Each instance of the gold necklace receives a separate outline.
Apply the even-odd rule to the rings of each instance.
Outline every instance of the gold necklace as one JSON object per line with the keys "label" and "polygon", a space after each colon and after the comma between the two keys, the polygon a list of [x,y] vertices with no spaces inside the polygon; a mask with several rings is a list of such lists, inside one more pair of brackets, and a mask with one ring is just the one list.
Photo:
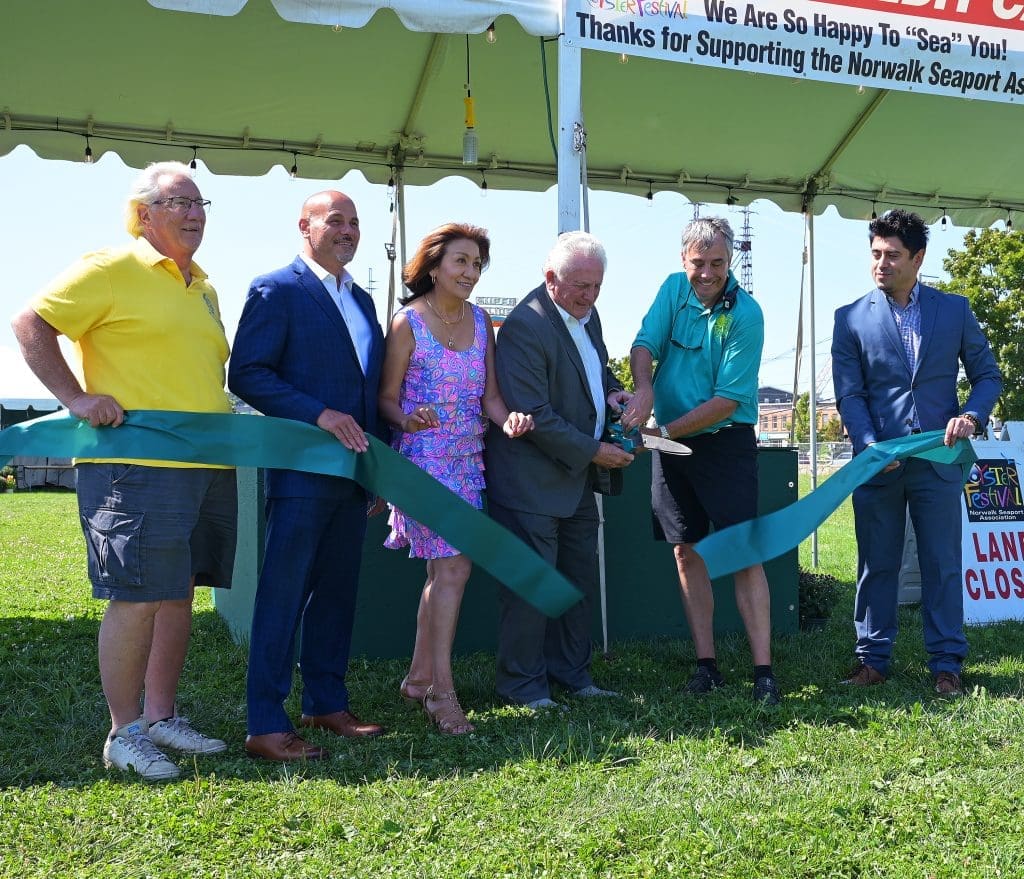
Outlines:
{"label": "gold necklace", "polygon": [[[448,320],[433,306],[425,294],[424,300],[429,309],[441,320],[443,324],[450,327],[460,324],[465,316],[466,304],[466,300],[462,300],[462,306],[459,317],[455,320]],[[449,331],[447,342],[449,349],[454,349],[454,336]]]}

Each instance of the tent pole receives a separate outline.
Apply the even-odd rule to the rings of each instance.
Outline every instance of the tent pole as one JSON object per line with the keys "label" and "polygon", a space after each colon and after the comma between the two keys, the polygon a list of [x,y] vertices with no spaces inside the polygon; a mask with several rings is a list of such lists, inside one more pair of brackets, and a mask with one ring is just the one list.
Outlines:
{"label": "tent pole", "polygon": [[796,429],[797,414],[798,410],[799,384],[802,365],[803,343],[804,306],[809,255],[808,248],[806,222],[805,217],[805,227],[801,250],[801,269],[800,292],[795,349],[792,401],[790,419],[789,441],[792,446],[797,446]]}
{"label": "tent pole", "polygon": [[[813,209],[813,200],[808,200],[806,211],[807,233],[809,252],[808,279],[809,321],[809,358],[810,372],[809,393],[810,465],[811,491],[817,489],[817,391],[815,301],[815,259]],[[816,528],[812,535],[811,554],[813,567],[818,568],[819,561],[818,532]]]}
{"label": "tent pole", "polygon": [[404,190],[404,167],[399,167],[396,176],[396,188],[398,204],[398,216],[400,247],[399,252],[401,261],[399,269],[403,268],[407,261],[406,224]]}
{"label": "tent pole", "polygon": [[566,38],[564,25],[559,40],[558,65],[558,197],[558,233],[580,229],[580,199],[581,179],[580,150],[573,144],[578,125],[582,129],[581,88],[581,49]]}
{"label": "tent pole", "polygon": [[396,270],[396,241],[398,225],[398,203],[399,198],[397,184],[394,180],[391,209],[392,217],[392,226],[390,242],[385,245],[389,263],[389,278],[386,317],[386,326],[390,327],[391,319],[394,313],[397,287]]}
{"label": "tent pole", "polygon": [[[603,506],[603,496],[595,491],[594,495],[596,501],[599,521],[598,532],[599,592],[602,629],[602,638],[603,654],[608,657],[609,651],[607,596],[606,555],[605,542],[605,518]],[[582,141],[576,141],[575,146],[583,145],[579,150],[580,188],[582,200],[582,230],[590,233],[589,191],[587,166],[585,129],[582,134]]]}
{"label": "tent pole", "polygon": [[[565,8],[563,4],[562,13],[563,20],[562,35],[559,40],[558,69],[558,233],[581,229],[581,189],[586,186],[585,169],[586,138],[582,115],[581,72],[581,50],[566,38],[564,23]],[[604,513],[601,495],[595,495],[599,517],[598,536],[599,576],[603,648],[604,653],[608,654],[608,633],[607,600],[604,540]]]}

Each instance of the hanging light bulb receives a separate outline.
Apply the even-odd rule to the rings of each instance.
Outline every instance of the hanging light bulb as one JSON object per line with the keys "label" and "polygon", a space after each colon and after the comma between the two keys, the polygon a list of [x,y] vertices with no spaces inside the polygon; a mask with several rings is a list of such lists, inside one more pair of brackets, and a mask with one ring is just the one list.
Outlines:
{"label": "hanging light bulb", "polygon": [[648,201],[648,206],[651,207],[653,206],[653,182],[650,180],[648,181],[649,185],[648,192],[646,198]]}
{"label": "hanging light bulb", "polygon": [[194,146],[193,149],[193,156],[189,164],[191,172],[191,176],[195,177],[197,169],[197,155],[198,147]]}
{"label": "hanging light bulb", "polygon": [[297,179],[298,175],[297,158],[297,153],[293,153],[293,163],[290,169],[289,174],[292,179]]}
{"label": "hanging light bulb", "polygon": [[857,86],[857,94],[859,95],[863,95],[865,91],[865,88],[863,84]]}
{"label": "hanging light bulb", "polygon": [[619,62],[622,64],[627,64],[629,60],[627,53],[621,53],[619,57]]}
{"label": "hanging light bulb", "polygon": [[493,22],[486,28],[486,39],[488,43],[493,45],[496,41],[495,23]]}
{"label": "hanging light bulb", "polygon": [[396,186],[393,168],[387,186],[387,194],[389,202],[389,213],[393,213],[395,208]]}
{"label": "hanging light bulb", "polygon": [[486,198],[488,191],[488,184],[486,179],[485,172],[481,169],[481,197]]}
{"label": "hanging light bulb", "polygon": [[462,164],[467,165],[476,165],[478,160],[478,139],[475,130],[475,111],[473,99],[471,93],[470,62],[470,55],[469,38],[467,34],[466,39],[466,65],[467,69],[466,86],[466,95],[464,99],[465,111],[465,129],[463,137],[463,145]]}
{"label": "hanging light bulb", "polygon": [[947,210],[944,206],[943,211],[943,215],[941,219],[941,225],[942,231],[946,231],[947,227]]}
{"label": "hanging light bulb", "polygon": [[86,145],[84,153],[84,161],[89,164],[93,164],[93,153],[91,147],[89,135],[86,135]]}
{"label": "hanging light bulb", "polygon": [[1007,212],[1006,226],[1006,230],[1008,231],[1012,230],[1013,226],[1011,215],[1009,208]]}
{"label": "hanging light bulb", "polygon": [[877,219],[877,215],[875,202],[873,200],[872,202],[872,206],[871,219],[873,220]]}
{"label": "hanging light bulb", "polygon": [[737,202],[737,198],[733,195],[731,186],[728,190],[728,193],[726,201],[726,205],[730,206],[734,206]]}

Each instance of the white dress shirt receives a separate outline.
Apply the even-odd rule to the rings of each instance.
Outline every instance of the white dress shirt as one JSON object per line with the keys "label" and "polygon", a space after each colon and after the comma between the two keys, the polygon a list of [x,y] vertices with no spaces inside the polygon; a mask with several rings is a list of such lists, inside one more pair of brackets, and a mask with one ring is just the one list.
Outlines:
{"label": "white dress shirt", "polygon": [[371,324],[358,304],[352,291],[353,277],[344,267],[340,276],[336,277],[320,265],[307,257],[304,253],[299,253],[300,257],[315,275],[319,278],[328,294],[339,310],[351,336],[362,371],[365,375],[373,339],[373,334]]}
{"label": "white dress shirt", "polygon": [[607,402],[604,390],[604,366],[601,362],[596,348],[586,331],[585,327],[592,315],[592,310],[581,321],[554,303],[568,330],[577,348],[584,366],[591,394],[597,415],[595,426],[594,438],[599,440],[603,433],[605,424],[605,413]]}

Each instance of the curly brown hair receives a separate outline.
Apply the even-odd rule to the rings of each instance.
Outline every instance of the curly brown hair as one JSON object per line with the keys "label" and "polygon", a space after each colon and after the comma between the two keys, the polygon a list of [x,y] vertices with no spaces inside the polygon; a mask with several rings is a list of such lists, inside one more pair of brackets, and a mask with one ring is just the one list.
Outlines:
{"label": "curly brown hair", "polygon": [[490,240],[486,229],[469,224],[449,222],[429,232],[420,243],[416,251],[403,269],[402,281],[411,294],[400,300],[402,304],[406,305],[430,291],[433,286],[430,274],[442,261],[447,247],[452,241],[466,239],[475,242],[479,249],[483,270],[489,265]]}

